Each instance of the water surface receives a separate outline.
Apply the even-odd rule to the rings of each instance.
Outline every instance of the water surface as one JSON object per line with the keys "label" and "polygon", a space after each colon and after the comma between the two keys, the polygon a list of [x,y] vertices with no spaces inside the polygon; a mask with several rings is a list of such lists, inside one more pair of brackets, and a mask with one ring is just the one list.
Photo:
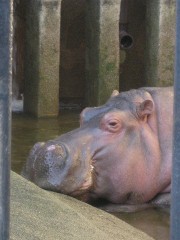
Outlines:
{"label": "water surface", "polygon": [[33,145],[37,142],[42,141],[46,141],[55,138],[64,133],[78,127],[79,125],[79,113],[76,111],[65,111],[57,118],[45,118],[39,119],[24,115],[23,113],[13,113],[12,120],[12,160],[11,167],[14,172],[20,173],[24,162],[25,162],[29,152]]}

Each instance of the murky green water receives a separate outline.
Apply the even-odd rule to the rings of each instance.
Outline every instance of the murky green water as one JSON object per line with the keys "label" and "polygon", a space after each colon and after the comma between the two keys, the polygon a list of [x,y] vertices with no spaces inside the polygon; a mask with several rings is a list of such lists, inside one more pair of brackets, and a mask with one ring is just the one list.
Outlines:
{"label": "murky green water", "polygon": [[131,213],[117,213],[112,215],[114,215],[130,224],[131,225],[145,232],[149,235],[157,240],[168,240],[169,238],[169,225],[170,227],[169,218],[169,211],[154,208],[150,209],[147,209],[139,212]]}
{"label": "murky green water", "polygon": [[75,128],[79,125],[79,113],[66,111],[58,118],[44,119],[38,119],[27,116],[20,113],[13,113],[12,120],[12,160],[11,167],[14,172],[20,173],[22,166],[26,159],[29,151],[34,144],[39,141],[46,141],[55,138],[60,135]]}
{"label": "murky green water", "polygon": [[[71,130],[75,128],[79,125],[79,113],[70,111],[65,112],[61,113],[59,118],[45,119],[38,119],[23,115],[22,113],[16,114],[13,113],[12,128],[12,170],[18,173],[21,171],[23,164],[26,160],[29,151],[34,144],[39,141],[45,141],[56,137],[63,133]],[[169,239],[169,214],[168,212],[156,209],[148,209],[140,212],[132,213],[119,213],[113,214],[118,217],[139,229],[147,233],[151,236],[158,240],[165,240]]]}

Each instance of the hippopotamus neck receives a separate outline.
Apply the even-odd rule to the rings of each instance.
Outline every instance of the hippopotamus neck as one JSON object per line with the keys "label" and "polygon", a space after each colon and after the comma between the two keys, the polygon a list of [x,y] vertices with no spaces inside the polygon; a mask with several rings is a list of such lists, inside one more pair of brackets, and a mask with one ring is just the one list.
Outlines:
{"label": "hippopotamus neck", "polygon": [[155,105],[155,111],[154,116],[153,116],[149,119],[149,123],[153,130],[157,132],[157,134],[159,141],[161,156],[161,172],[159,176],[160,180],[165,186],[165,188],[170,184],[172,164],[172,125],[173,111],[172,113],[173,105],[173,91],[172,87],[167,87],[169,88],[148,88],[146,89],[151,95],[154,101]]}

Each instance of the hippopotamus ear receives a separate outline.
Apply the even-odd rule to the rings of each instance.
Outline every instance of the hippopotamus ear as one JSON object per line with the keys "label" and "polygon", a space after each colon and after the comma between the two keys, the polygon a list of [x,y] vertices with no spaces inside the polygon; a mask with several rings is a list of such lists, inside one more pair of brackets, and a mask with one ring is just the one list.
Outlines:
{"label": "hippopotamus ear", "polygon": [[144,101],[137,106],[136,110],[138,117],[142,119],[143,120],[147,118],[151,113],[152,115],[152,113],[154,109],[154,104],[152,100],[146,100]]}
{"label": "hippopotamus ear", "polygon": [[112,95],[111,93],[111,97],[114,97],[118,95],[119,93],[119,91],[117,90],[113,90]]}

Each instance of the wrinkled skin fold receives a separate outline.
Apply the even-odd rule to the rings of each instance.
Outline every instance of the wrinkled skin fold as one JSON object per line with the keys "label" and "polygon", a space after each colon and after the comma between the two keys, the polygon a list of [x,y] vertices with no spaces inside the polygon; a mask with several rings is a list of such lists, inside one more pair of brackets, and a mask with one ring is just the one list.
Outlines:
{"label": "wrinkled skin fold", "polygon": [[170,193],[171,185],[172,142],[173,91],[171,87],[165,88],[143,88],[120,93],[114,91],[107,103],[102,106],[93,108],[85,108],[80,115],[80,127],[57,138],[44,143],[36,143],[30,152],[26,163],[22,171],[22,175],[42,188],[49,190],[58,192],[73,196],[87,202],[99,198],[105,199],[113,203],[124,204],[141,204],[149,202],[162,193]]}

